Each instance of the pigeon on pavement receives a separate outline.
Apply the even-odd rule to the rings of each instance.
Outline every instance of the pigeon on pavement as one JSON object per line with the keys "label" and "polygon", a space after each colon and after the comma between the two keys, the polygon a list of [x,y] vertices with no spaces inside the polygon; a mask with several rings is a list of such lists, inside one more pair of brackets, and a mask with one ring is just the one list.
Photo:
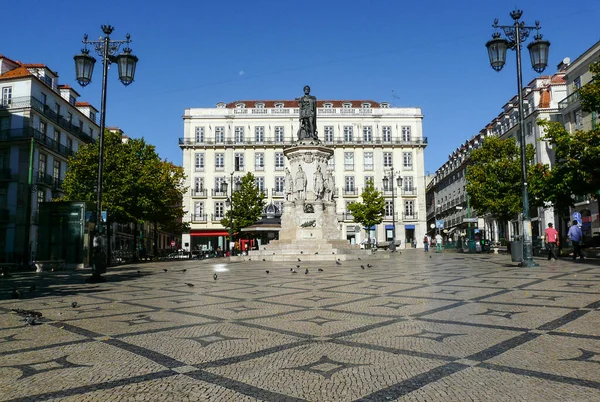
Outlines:
{"label": "pigeon on pavement", "polygon": [[300,263],[301,259],[300,258],[297,259]]}
{"label": "pigeon on pavement", "polygon": [[305,274],[308,274],[309,273],[309,269],[308,268],[305,270]]}
{"label": "pigeon on pavement", "polygon": [[213,279],[216,280],[217,280],[218,277],[216,273],[213,275]]}
{"label": "pigeon on pavement", "polygon": [[323,269],[322,268],[318,268],[319,273],[320,272],[323,272]]}
{"label": "pigeon on pavement", "polygon": [[371,264],[367,264],[368,269],[369,268],[373,267]]}
{"label": "pigeon on pavement", "polygon": [[270,271],[268,270],[265,271],[268,275]]}
{"label": "pigeon on pavement", "polygon": [[169,270],[167,269],[163,269],[164,272],[167,272]]}
{"label": "pigeon on pavement", "polygon": [[78,305],[78,303],[74,301],[74,302],[71,303],[71,307],[74,308],[76,308]]}
{"label": "pigeon on pavement", "polygon": [[191,283],[184,283],[189,287],[194,287],[195,285]]}
{"label": "pigeon on pavement", "polygon": [[364,271],[365,267],[364,265],[363,265],[360,266]]}
{"label": "pigeon on pavement", "polygon": [[342,265],[342,263],[338,260],[335,261],[336,265]]}
{"label": "pigeon on pavement", "polygon": [[294,270],[290,271],[293,273],[291,274],[295,274],[298,272]]}

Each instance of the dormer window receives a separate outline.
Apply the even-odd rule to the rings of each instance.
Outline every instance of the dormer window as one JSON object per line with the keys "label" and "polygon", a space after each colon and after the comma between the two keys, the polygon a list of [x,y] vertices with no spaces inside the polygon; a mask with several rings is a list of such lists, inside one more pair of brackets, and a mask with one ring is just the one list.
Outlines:
{"label": "dormer window", "polygon": [[325,103],[323,104],[324,108],[328,109],[332,109],[333,108],[333,104],[328,102],[329,103]]}
{"label": "dormer window", "polygon": [[264,109],[265,105],[264,103],[256,103],[255,106],[255,108],[260,109]]}
{"label": "dormer window", "polygon": [[223,102],[219,102],[216,104],[216,108],[226,108],[226,104]]}
{"label": "dormer window", "polygon": [[73,105],[75,105],[76,101],[75,97],[71,95],[69,97],[69,103]]}
{"label": "dormer window", "polygon": [[246,107],[247,106],[243,103],[236,103],[235,107],[238,109],[245,109]]}
{"label": "dormer window", "polygon": [[380,107],[383,108],[389,108],[390,106],[388,102],[381,102]]}
{"label": "dormer window", "polygon": [[364,102],[361,104],[361,108],[364,109],[371,108],[371,104],[368,102]]}
{"label": "dormer window", "polygon": [[280,109],[284,107],[284,104],[280,102],[279,103],[275,103],[274,107],[277,109]]}
{"label": "dormer window", "polygon": [[352,103],[348,102],[344,102],[346,103],[343,103],[342,107],[348,109],[348,108],[352,108]]}
{"label": "dormer window", "polygon": [[90,111],[90,120],[95,121],[96,121],[96,114],[94,112]]}

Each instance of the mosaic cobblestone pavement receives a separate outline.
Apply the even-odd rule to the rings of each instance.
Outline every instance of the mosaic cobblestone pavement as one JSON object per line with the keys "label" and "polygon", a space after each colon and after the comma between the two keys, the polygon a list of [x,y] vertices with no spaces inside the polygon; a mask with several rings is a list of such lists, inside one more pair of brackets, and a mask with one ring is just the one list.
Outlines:
{"label": "mosaic cobblestone pavement", "polygon": [[[600,267],[598,263],[538,260],[539,268],[520,268],[501,255],[426,254],[421,250],[407,250],[386,261],[302,262],[286,263],[249,261],[229,263],[221,259],[151,263],[110,268],[105,284],[84,284],[82,273],[21,274],[2,281],[0,308],[0,399],[4,401],[134,401],[494,401],[600,401]],[[38,325],[27,325],[12,309],[36,310],[44,314]],[[16,285],[24,296],[19,300],[9,299],[11,288]]]}

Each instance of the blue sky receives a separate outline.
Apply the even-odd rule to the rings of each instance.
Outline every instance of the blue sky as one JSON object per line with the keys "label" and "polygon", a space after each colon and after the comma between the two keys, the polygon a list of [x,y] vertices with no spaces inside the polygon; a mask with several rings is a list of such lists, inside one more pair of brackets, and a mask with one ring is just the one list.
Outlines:
{"label": "blue sky", "polygon": [[[229,102],[241,99],[287,99],[299,96],[305,83],[319,99],[367,99],[390,102],[395,106],[421,107],[424,114],[424,134],[430,140],[425,155],[426,171],[433,172],[445,162],[449,153],[498,115],[502,107],[516,92],[515,53],[509,52],[505,68],[499,74],[490,68],[484,43],[491,38],[494,17],[503,25],[511,24],[510,11],[519,7],[528,26],[540,20],[544,37],[551,42],[549,66],[544,73],[552,73],[564,57],[574,59],[600,39],[598,24],[600,0],[582,0],[572,3],[554,0],[488,1],[416,1],[382,0],[276,1],[270,0],[205,2],[196,0],[87,2],[68,0],[50,2],[32,0],[4,5],[0,54],[27,63],[43,63],[60,74],[60,83],[75,87],[85,100],[100,108],[101,68],[97,62],[93,83],[82,89],[74,80],[73,56],[80,51],[83,33],[94,39],[102,35],[100,24],[112,24],[115,28],[112,39],[124,39],[127,32],[131,34],[133,53],[140,58],[134,84],[124,87],[118,80],[116,68],[109,71],[107,125],[120,127],[131,137],[142,137],[155,146],[162,157],[179,164],[182,158],[177,139],[183,136],[183,111],[190,107],[213,107],[219,101]],[[537,75],[531,68],[525,48],[523,79],[526,84]]]}

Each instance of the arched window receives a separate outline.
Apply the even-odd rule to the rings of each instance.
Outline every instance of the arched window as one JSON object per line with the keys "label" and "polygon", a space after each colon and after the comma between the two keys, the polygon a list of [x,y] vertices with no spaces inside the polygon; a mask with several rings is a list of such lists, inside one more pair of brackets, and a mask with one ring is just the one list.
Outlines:
{"label": "arched window", "polygon": [[278,109],[280,109],[284,107],[284,104],[280,102],[279,103],[275,103],[274,107]]}
{"label": "arched window", "polygon": [[246,107],[247,106],[243,103],[236,103],[235,107],[238,109],[245,109]]}
{"label": "arched window", "polygon": [[323,105],[324,108],[329,109],[333,108],[333,104],[329,102],[325,103]]}
{"label": "arched window", "polygon": [[346,103],[343,103],[342,107],[345,108],[352,108],[352,103],[348,102],[344,102]]}

